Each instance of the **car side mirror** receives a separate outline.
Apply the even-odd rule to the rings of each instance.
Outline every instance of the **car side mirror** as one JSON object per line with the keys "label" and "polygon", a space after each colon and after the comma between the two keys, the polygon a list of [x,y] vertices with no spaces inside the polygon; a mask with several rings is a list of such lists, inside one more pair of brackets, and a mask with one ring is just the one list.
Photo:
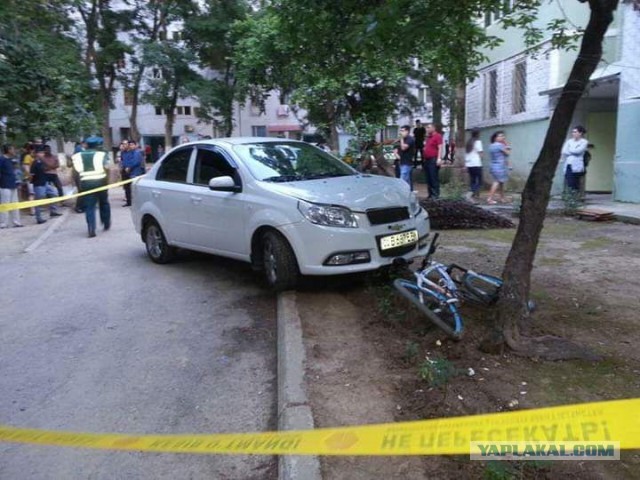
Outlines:
{"label": "car side mirror", "polygon": [[209,182],[209,188],[214,191],[233,192],[237,193],[242,191],[242,187],[236,184],[234,180],[231,176],[222,176],[213,178]]}

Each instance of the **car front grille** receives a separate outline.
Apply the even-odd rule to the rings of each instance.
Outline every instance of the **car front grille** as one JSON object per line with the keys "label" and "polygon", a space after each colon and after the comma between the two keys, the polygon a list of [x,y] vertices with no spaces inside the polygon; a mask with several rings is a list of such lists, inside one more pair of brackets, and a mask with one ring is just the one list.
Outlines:
{"label": "car front grille", "polygon": [[378,225],[392,223],[409,219],[409,212],[407,207],[392,207],[394,208],[373,209],[367,210],[366,213],[371,225]]}

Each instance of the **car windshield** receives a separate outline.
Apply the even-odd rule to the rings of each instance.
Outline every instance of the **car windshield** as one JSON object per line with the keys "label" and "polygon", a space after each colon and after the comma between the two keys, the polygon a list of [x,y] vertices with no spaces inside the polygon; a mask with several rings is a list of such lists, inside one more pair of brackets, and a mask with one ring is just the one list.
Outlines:
{"label": "car windshield", "polygon": [[351,175],[357,175],[356,171],[338,159],[311,145],[298,142],[265,142],[263,143],[242,144],[234,146],[235,151],[249,169],[252,175],[259,180],[274,182],[290,182]]}

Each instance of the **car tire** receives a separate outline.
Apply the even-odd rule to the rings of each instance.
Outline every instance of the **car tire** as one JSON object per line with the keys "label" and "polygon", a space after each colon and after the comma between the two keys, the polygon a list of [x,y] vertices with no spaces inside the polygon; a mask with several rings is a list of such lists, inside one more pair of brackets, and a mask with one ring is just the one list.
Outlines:
{"label": "car tire", "polygon": [[171,262],[175,256],[176,248],[171,246],[167,243],[166,238],[161,228],[155,220],[151,220],[146,226],[144,233],[144,241],[148,256],[154,263],[163,264]]}
{"label": "car tire", "polygon": [[270,231],[264,234],[262,238],[262,254],[263,266],[266,280],[269,286],[276,291],[282,291],[292,289],[297,285],[299,276],[299,271],[295,255],[291,247],[285,238],[276,232]]}

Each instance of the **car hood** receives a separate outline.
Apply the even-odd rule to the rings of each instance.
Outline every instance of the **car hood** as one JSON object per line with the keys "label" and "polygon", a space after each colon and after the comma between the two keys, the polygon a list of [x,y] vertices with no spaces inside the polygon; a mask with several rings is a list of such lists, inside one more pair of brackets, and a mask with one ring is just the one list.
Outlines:
{"label": "car hood", "polygon": [[369,209],[408,205],[410,200],[410,191],[408,185],[404,182],[394,178],[366,175],[357,175],[313,180],[282,183],[261,182],[262,186],[268,190],[290,196],[313,203],[328,204],[343,206],[357,212],[363,212]]}

